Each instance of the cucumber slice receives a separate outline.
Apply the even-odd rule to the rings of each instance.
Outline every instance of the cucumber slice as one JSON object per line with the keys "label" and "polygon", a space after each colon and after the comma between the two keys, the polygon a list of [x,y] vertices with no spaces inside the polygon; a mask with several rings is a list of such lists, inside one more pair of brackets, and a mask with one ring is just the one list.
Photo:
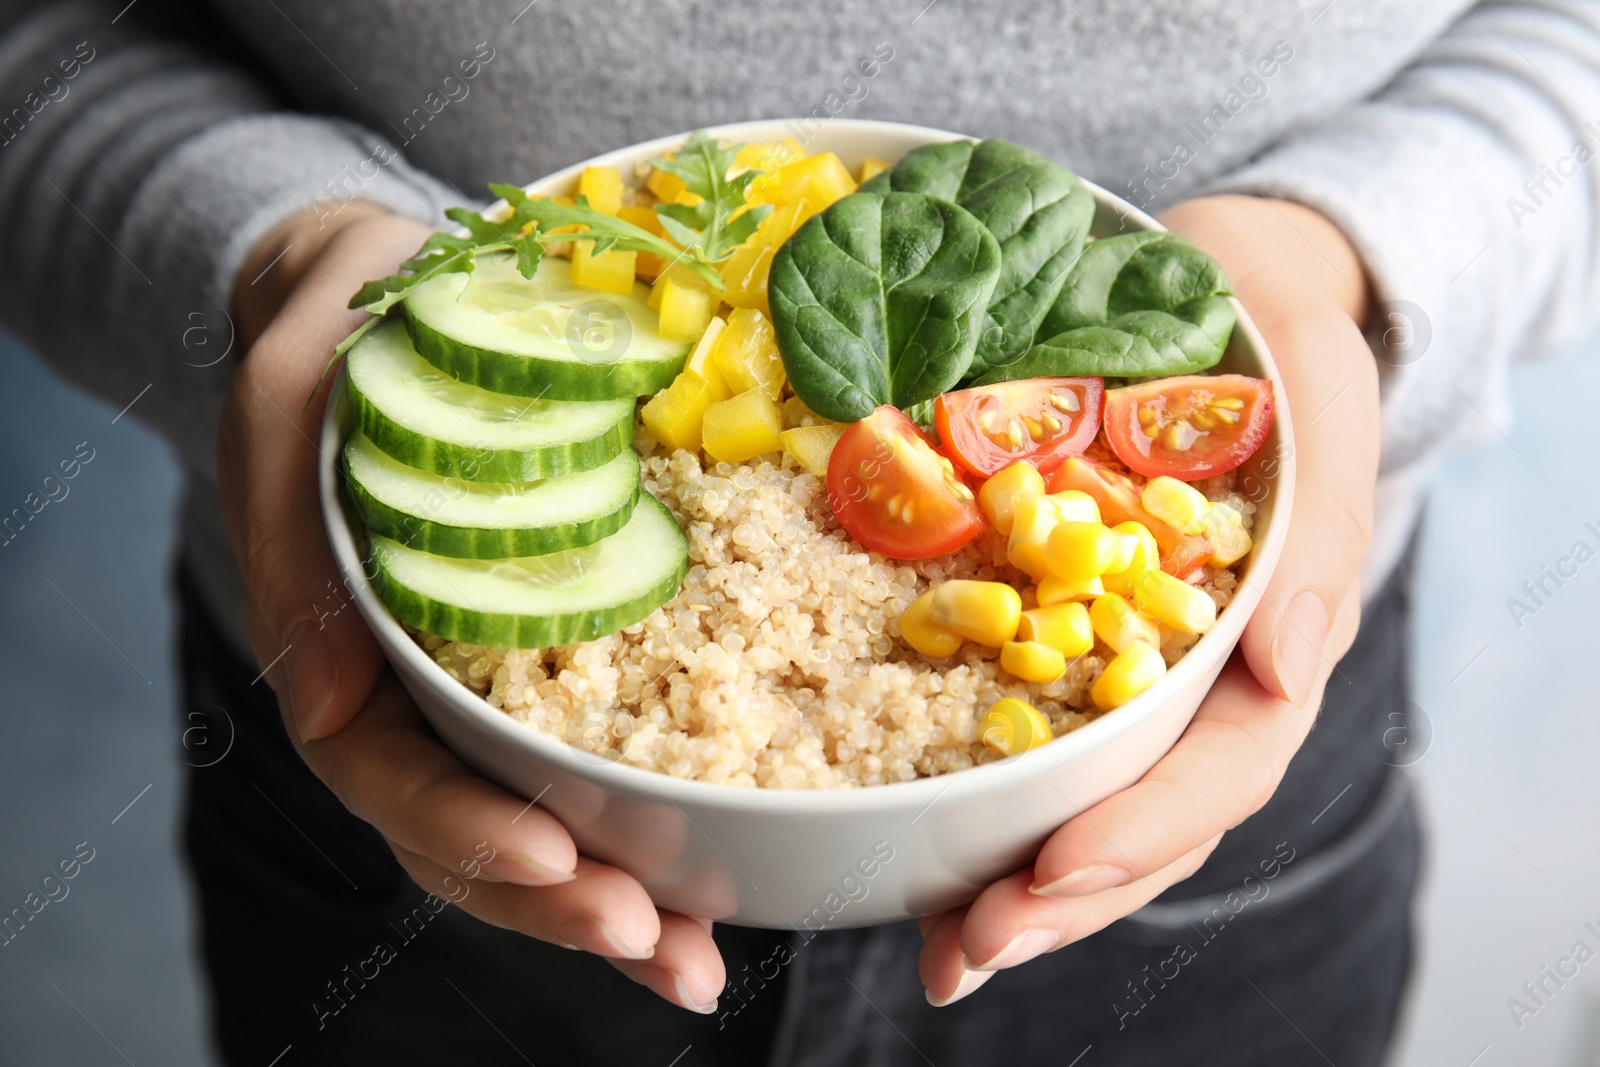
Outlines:
{"label": "cucumber slice", "polygon": [[373,583],[385,605],[399,620],[443,638],[500,647],[542,648],[595,639],[638,621],[677,595],[687,568],[687,540],[668,510],[651,496],[642,495],[628,523],[616,534],[588,546],[546,555],[492,561],[453,559],[420,552],[377,534],[370,534]]}
{"label": "cucumber slice", "polygon": [[607,463],[632,443],[635,405],[629,398],[572,404],[499,395],[451,379],[417,354],[402,323],[392,322],[372,330],[350,350],[346,366],[348,393],[356,424],[383,452],[416,469],[475,481],[524,482],[589,470]]}
{"label": "cucumber slice", "polygon": [[446,273],[420,285],[403,302],[406,322],[417,349],[427,360],[457,379],[500,393],[556,400],[592,400],[652,394],[669,385],[682,368],[690,346],[660,337],[657,313],[647,305],[648,288],[636,283],[630,295],[603,293],[572,284],[570,264],[560,258],[545,257],[534,280],[523,279],[510,256],[480,258],[473,274]]}
{"label": "cucumber slice", "polygon": [[411,548],[444,556],[484,559],[539,555],[588,545],[620,530],[630,517],[640,490],[640,463],[631,448],[594,470],[530,483],[486,483],[446,477],[408,467],[382,452],[358,430],[344,447],[344,463],[350,499],[367,527]]}

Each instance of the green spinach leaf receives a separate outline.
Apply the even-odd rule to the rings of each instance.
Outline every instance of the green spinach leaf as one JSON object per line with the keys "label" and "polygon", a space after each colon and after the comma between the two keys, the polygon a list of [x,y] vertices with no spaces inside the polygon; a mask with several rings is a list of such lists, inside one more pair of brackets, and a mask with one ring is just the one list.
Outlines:
{"label": "green spinach leaf", "polygon": [[817,414],[838,421],[858,421],[884,403],[906,408],[956,386],[969,367],[1001,265],[998,243],[973,215],[951,202],[916,193],[859,192],[841,199],[805,224],[778,251],[770,269],[768,289],[773,323],[789,379],[798,397]]}
{"label": "green spinach leaf", "polygon": [[995,236],[1002,252],[1002,267],[966,380],[976,380],[992,368],[1017,360],[1027,351],[1071,268],[1083,249],[1095,211],[1092,195],[1070,171],[1023,147],[998,138],[975,143],[964,141],[920,147],[863,186],[863,190],[918,192],[952,201],[972,213]]}
{"label": "green spinach leaf", "polygon": [[1038,331],[1039,340],[1016,362],[992,369],[976,380],[981,384],[1041,376],[1103,376],[1148,377],[1194,373],[1216,364],[1224,353],[1236,320],[1229,281],[1217,262],[1186,239],[1167,232],[1142,232],[1103,239],[1089,244],[1072,269]]}

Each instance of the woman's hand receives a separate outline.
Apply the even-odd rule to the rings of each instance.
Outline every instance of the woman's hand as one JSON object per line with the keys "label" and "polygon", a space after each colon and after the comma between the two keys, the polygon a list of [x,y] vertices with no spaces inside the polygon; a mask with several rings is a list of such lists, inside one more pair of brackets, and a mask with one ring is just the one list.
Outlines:
{"label": "woman's hand", "polygon": [[[346,597],[321,519],[317,489],[319,429],[327,390],[301,412],[335,346],[365,315],[345,308],[348,297],[367,279],[391,274],[426,238],[429,228],[369,205],[346,205],[326,224],[309,212],[290,220],[260,242],[241,271],[235,294],[236,319],[250,351],[238,371],[221,424],[219,474],[229,529],[249,590],[248,623],[255,652],[280,700],[291,739],[309,766],[351,812],[376,828],[417,884],[487,922],[598,955],[675,1004],[705,1013],[714,1009],[725,971],[707,924],[656,909],[640,884],[620,870],[579,857],[571,837],[553,816],[474,774],[438,742],[385,664],[373,637],[356,610],[338,610]],[[462,875],[475,879],[470,892],[461,896]]]}
{"label": "woman's hand", "polygon": [[1260,606],[1245,628],[1239,647],[1176,746],[1138,782],[1070,820],[1047,840],[1033,866],[991,885],[971,905],[921,920],[925,940],[919,968],[930,1002],[941,1006],[967,995],[996,971],[1074,942],[1131,913],[1199,868],[1223,834],[1259,809],[1271,795],[1312,725],[1328,675],[1354,639],[1359,619],[1358,571],[1368,545],[1379,445],[1376,362],[1357,324],[1365,320],[1369,288],[1359,258],[1339,230],[1313,210],[1291,203],[1240,197],[1216,197],[1182,203],[1163,216],[1166,226],[1189,237],[1221,262],[1276,358],[1293,415],[1298,484],[1287,542]]}

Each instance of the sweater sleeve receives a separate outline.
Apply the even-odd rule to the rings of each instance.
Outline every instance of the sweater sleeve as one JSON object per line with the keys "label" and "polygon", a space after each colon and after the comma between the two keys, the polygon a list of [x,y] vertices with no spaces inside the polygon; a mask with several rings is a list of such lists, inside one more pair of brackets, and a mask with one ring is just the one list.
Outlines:
{"label": "sweater sleeve", "polygon": [[1508,424],[1506,369],[1511,358],[1572,344],[1600,325],[1600,274],[1597,270],[1600,181],[1600,6],[1585,0],[1540,0],[1528,3],[1482,3],[1456,22],[1374,97],[1340,110],[1217,182],[1208,191],[1288,198],[1319,210],[1342,228],[1364,257],[1380,302],[1369,331],[1383,373],[1383,469],[1390,474],[1423,471],[1429,462],[1493,435]]}
{"label": "sweater sleeve", "polygon": [[279,221],[308,207],[362,198],[433,223],[452,199],[449,188],[412,168],[382,138],[350,122],[291,113],[272,88],[201,30],[207,23],[199,4],[146,0],[148,15],[125,0],[0,1],[0,323],[65,375],[122,408],[165,433],[192,469],[212,470],[219,409],[241,351],[233,343],[230,294],[236,272],[251,246]]}

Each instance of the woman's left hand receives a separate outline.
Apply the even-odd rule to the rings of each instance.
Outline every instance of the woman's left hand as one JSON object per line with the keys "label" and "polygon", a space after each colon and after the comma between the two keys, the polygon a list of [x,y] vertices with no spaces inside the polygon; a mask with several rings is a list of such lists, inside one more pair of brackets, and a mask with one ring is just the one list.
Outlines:
{"label": "woman's left hand", "polygon": [[1360,612],[1359,568],[1368,546],[1379,446],[1378,388],[1375,360],[1357,325],[1365,320],[1369,288],[1359,258],[1343,234],[1323,216],[1298,204],[1245,197],[1215,197],[1180,203],[1162,218],[1170,228],[1189,237],[1220,261],[1275,357],[1293,413],[1298,486],[1286,545],[1260,606],[1245,628],[1239,646],[1177,744],[1139,781],[1072,819],[1050,836],[1032,866],[992,884],[970,905],[920,920],[925,939],[918,968],[930,1002],[941,1007],[971,993],[994,973],[1070,944],[1129,914],[1197,870],[1223,835],[1267,802],[1314,721],[1328,676],[1355,637]]}

